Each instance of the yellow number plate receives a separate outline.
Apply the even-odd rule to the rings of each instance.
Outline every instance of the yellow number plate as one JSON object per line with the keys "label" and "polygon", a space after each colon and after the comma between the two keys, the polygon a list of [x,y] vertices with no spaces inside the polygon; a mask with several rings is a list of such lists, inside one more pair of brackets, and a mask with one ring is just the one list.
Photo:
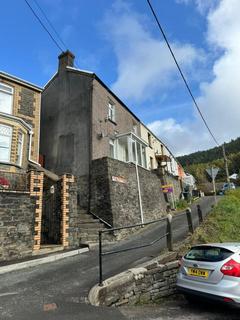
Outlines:
{"label": "yellow number plate", "polygon": [[200,277],[207,278],[209,275],[209,271],[201,269],[192,268],[188,268],[188,275]]}

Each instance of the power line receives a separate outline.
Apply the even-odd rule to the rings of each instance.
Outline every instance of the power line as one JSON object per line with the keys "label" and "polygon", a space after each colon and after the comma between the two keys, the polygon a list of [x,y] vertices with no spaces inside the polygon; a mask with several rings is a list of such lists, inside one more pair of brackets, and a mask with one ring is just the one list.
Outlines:
{"label": "power line", "polygon": [[205,119],[196,101],[185,77],[177,60],[171,47],[163,29],[155,12],[150,2],[150,0],[147,0],[147,2],[156,21],[159,28],[166,43],[171,54],[178,69],[181,76],[190,95],[196,108],[202,119],[206,127],[217,146],[220,146],[218,142],[210,128]]}
{"label": "power line", "polygon": [[28,6],[33,14],[44,29],[48,34],[52,40],[55,44],[60,50],[62,52],[64,51],[54,38],[50,32],[41,20],[30,4],[28,1],[29,0],[24,0],[25,2]]}
{"label": "power line", "polygon": [[60,35],[57,31],[56,29],[48,18],[45,12],[40,5],[37,0],[33,0],[36,5],[43,15],[50,26],[59,40],[65,48],[67,51],[67,47],[66,45],[62,39]]}
{"label": "power line", "polygon": [[[33,0],[36,5],[43,15],[50,26],[53,30],[59,40],[65,48],[67,51],[68,46],[66,44],[62,39],[60,35],[47,16],[45,12],[41,7],[37,1],[38,0]],[[59,49],[60,49],[62,53],[64,51],[54,38],[50,32],[41,20],[40,18],[29,3],[28,0],[24,0],[29,7],[32,12],[37,19],[41,25],[51,38]],[[75,66],[80,69],[80,68],[76,61],[75,62]]]}

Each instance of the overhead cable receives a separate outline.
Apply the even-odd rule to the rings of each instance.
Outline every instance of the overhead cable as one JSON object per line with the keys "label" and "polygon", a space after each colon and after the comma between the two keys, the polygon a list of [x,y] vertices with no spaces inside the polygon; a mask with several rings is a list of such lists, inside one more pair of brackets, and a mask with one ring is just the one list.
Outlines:
{"label": "overhead cable", "polygon": [[60,35],[57,31],[53,24],[52,23],[48,18],[45,12],[40,5],[37,0],[33,0],[36,5],[41,12],[44,17],[54,32],[60,42],[61,42],[63,46],[63,48],[64,46],[67,51],[67,46],[62,39]]}
{"label": "overhead cable", "polygon": [[48,34],[52,40],[55,44],[60,50],[62,52],[64,51],[58,43],[54,38],[48,29],[44,24],[40,18],[32,7],[28,1],[29,0],[24,0],[33,14],[44,29]]}
{"label": "overhead cable", "polygon": [[147,2],[155,19],[160,30],[165,41],[172,56],[180,74],[189,93],[197,110],[205,125],[209,133],[213,139],[217,146],[221,146],[220,145],[215,137],[208,124],[201,111],[191,90],[178,62],[171,47],[164,31],[154,10],[150,2],[150,0],[147,0]]}

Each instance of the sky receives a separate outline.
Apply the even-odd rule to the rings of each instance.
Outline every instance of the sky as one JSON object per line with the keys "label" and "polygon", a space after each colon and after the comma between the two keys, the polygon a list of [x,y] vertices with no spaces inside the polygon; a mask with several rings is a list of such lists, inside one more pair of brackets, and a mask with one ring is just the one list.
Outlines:
{"label": "sky", "polygon": [[[146,0],[37,0],[60,35],[66,47],[75,54],[78,67],[95,72],[111,89],[171,150],[176,156],[216,146],[201,120],[183,83],[153,17]],[[150,0],[163,27],[179,63],[206,120],[219,143],[226,142],[239,136],[240,112],[240,22],[239,16],[240,8],[240,0]],[[41,26],[32,13],[24,0],[7,0],[0,3],[0,23],[1,33],[0,70],[4,71],[43,87],[57,70],[58,56],[61,52]],[[41,17],[45,21],[34,0],[28,0]]]}

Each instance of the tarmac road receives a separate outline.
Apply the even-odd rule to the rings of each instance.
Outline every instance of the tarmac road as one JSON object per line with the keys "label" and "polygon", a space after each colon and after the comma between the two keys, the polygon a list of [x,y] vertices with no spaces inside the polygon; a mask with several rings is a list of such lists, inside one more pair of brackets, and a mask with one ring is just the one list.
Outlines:
{"label": "tarmac road", "polygon": [[[139,316],[139,308],[129,309],[97,307],[93,307],[87,303],[87,298],[90,288],[98,282],[98,251],[97,248],[86,253],[55,262],[9,273],[0,276],[0,319],[33,320],[43,319],[72,320],[78,319],[85,320],[92,320],[153,319],[172,319],[170,318],[157,318],[150,314],[148,315],[144,313],[148,308],[141,309],[143,313],[142,318]],[[142,262],[157,256],[166,245],[166,240],[163,239],[153,246],[110,256],[104,258],[103,265],[104,276],[108,277],[134,266]],[[130,239],[119,242],[110,248],[118,249],[142,243],[150,242],[166,232],[166,224],[162,222],[152,228],[147,228]],[[185,215],[180,215],[173,218],[174,237],[175,241],[183,239],[188,231]],[[205,212],[209,211],[213,202],[213,197],[205,197],[200,200],[203,211]],[[195,224],[197,224],[196,206],[194,205],[192,209]],[[160,310],[164,314],[162,307],[155,307],[150,310]],[[138,313],[137,319],[134,312]],[[109,249],[108,245],[104,250]],[[186,319],[196,319],[191,317]],[[192,311],[187,309],[188,313]]]}

